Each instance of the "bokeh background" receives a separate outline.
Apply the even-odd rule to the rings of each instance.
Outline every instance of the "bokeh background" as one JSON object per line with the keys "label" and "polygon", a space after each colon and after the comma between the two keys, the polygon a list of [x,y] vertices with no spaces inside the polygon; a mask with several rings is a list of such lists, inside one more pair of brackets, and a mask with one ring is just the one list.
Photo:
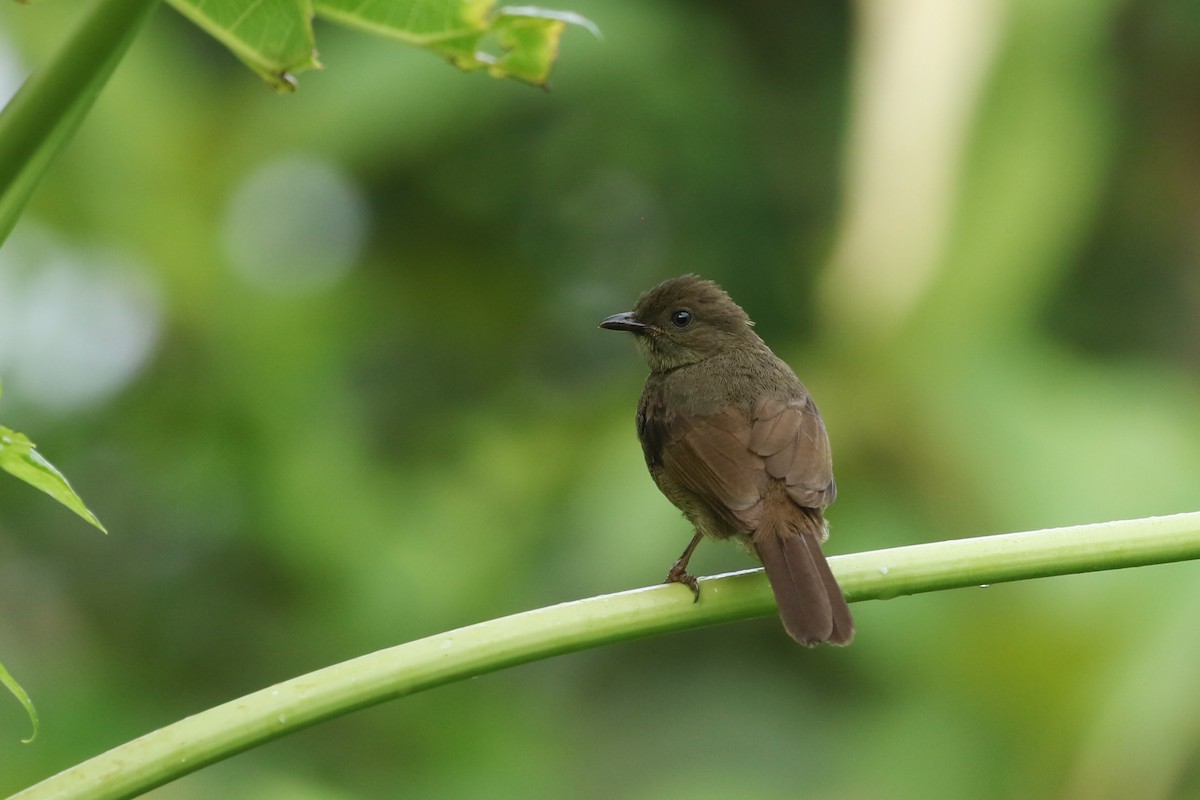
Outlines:
{"label": "bokeh background", "polygon": [[[277,96],[171,9],[159,9],[0,254],[0,421],[33,437],[111,530],[105,537],[21,482],[0,478],[0,657],[37,701],[44,729],[34,745],[18,703],[0,696],[0,795],[147,731],[284,678],[386,646],[502,614],[659,581],[691,533],[644,473],[632,417],[644,370],[629,340],[595,327],[662,278],[690,270],[723,282],[815,393],[832,435],[839,488],[829,552],[1200,509],[1200,5],[1191,0],[652,3],[579,0],[563,6],[595,20],[605,39],[569,30],[550,93],[457,72],[429,54],[318,23],[323,72],[305,74],[295,96]],[[898,798],[1179,798],[1200,796],[1200,572],[1189,563],[861,603],[852,648],[802,650],[770,618],[604,648],[510,670],[356,713],[236,757],[153,792],[153,797]],[[56,48],[80,2],[0,6],[0,81],[6,93]],[[751,566],[736,548],[706,545],[693,563],[704,573]]]}

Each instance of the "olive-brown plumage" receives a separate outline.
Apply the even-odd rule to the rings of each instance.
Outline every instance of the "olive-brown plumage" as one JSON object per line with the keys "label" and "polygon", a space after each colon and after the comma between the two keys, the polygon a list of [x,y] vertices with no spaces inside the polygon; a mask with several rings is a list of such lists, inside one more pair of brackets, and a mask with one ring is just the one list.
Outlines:
{"label": "olive-brown plumage", "polygon": [[668,574],[668,582],[682,582],[698,590],[696,580],[686,572],[687,561],[702,536],[745,541],[762,561],[787,632],[802,645],[847,644],[854,635],[850,610],[819,546],[828,534],[823,511],[836,497],[828,437],[818,409],[793,371],[755,334],[747,314],[716,283],[687,275],[666,281],[642,295],[632,311],[607,317],[600,327],[631,332],[650,369],[637,413],[637,430],[649,471],[659,489],[694,525],[697,534]]}

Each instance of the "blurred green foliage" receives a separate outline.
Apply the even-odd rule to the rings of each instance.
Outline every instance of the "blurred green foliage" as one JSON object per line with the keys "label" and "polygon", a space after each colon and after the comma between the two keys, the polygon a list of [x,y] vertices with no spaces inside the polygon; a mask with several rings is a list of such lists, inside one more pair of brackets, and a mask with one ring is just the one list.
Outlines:
{"label": "blurred green foliage", "polygon": [[[723,282],[815,393],[832,435],[839,484],[831,552],[1200,508],[1200,200],[1200,6],[1187,2],[996,2],[955,14],[930,4],[693,4],[573,3],[606,33],[603,44],[578,31],[548,94],[457,74],[430,56],[333,28],[319,32],[325,68],[292,97],[273,96],[213,42],[169,10],[155,14],[0,254],[0,357],[5,423],[36,435],[113,535],[81,536],[81,521],[13,481],[0,481],[0,653],[40,705],[42,737],[23,747],[21,708],[0,703],[0,792],[12,791],[145,731],[274,681],[369,650],[499,614],[658,581],[690,533],[644,472],[631,421],[643,369],[630,344],[594,328],[660,278],[690,270]],[[795,797],[1188,797],[1200,792],[1195,565],[1184,564],[859,604],[857,641],[848,650],[795,648],[772,619],[607,648],[450,686],[334,721],[187,777],[153,797]],[[27,66],[42,62],[60,39],[59,6],[0,6],[1,52]],[[736,549],[704,545],[693,564],[703,573],[748,566]]]}

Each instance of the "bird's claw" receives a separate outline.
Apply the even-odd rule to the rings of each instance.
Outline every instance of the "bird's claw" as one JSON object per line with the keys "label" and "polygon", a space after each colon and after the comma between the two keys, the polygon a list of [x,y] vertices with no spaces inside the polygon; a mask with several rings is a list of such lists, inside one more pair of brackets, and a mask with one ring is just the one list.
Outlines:
{"label": "bird's claw", "polygon": [[677,566],[672,567],[663,584],[680,583],[690,588],[694,595],[693,603],[697,603],[700,595],[700,590],[697,578],[687,572],[685,568]]}

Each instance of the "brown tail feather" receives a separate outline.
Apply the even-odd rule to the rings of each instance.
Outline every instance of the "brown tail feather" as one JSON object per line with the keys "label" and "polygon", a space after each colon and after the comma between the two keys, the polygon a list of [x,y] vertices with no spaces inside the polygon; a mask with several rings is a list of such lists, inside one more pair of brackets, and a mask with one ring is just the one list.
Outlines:
{"label": "brown tail feather", "polygon": [[764,517],[761,527],[752,535],[752,543],[764,567],[775,596],[784,626],[790,636],[802,645],[812,646],[825,642],[840,645],[848,644],[853,637],[854,631],[850,610],[821,550],[816,531],[810,531],[790,520],[780,519],[777,515],[768,513]]}

